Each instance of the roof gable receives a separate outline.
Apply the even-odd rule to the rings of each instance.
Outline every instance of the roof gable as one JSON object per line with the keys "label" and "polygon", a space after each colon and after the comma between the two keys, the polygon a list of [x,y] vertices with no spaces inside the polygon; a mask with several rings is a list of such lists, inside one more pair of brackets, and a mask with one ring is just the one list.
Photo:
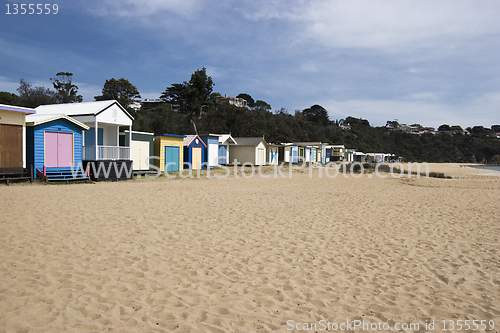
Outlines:
{"label": "roof gable", "polygon": [[198,139],[202,144],[205,148],[207,148],[206,144],[203,141],[198,135],[187,135],[184,139],[184,145],[186,146],[190,146],[195,139]]}
{"label": "roof gable", "polygon": [[34,114],[36,115],[27,115],[26,118],[26,125],[29,126],[35,126],[41,124],[59,119],[65,119],[87,130],[90,128],[90,127],[72,118],[65,115],[40,115]]}
{"label": "roof gable", "polygon": [[232,134],[224,134],[219,137],[219,143],[222,144],[237,144],[237,141],[230,135]]}

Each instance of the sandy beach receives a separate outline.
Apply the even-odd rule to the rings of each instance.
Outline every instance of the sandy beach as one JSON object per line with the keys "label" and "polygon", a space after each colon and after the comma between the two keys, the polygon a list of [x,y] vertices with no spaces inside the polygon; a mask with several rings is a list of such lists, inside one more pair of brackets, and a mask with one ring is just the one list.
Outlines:
{"label": "sandy beach", "polygon": [[[335,177],[319,177],[316,169],[311,179],[308,172],[294,172],[292,178],[225,178],[170,180],[166,178],[89,184],[56,185],[26,184],[0,185],[0,332],[236,332],[297,331],[317,325],[309,331],[324,331],[321,325],[356,321],[387,324],[391,331],[442,331],[443,327],[459,333],[457,320],[468,321],[473,331],[473,320],[479,320],[477,331],[500,332],[500,177],[479,175],[483,171],[452,164],[431,164],[431,171],[446,173],[454,179],[422,178]],[[345,331],[382,332],[369,326],[367,330],[344,325]]]}

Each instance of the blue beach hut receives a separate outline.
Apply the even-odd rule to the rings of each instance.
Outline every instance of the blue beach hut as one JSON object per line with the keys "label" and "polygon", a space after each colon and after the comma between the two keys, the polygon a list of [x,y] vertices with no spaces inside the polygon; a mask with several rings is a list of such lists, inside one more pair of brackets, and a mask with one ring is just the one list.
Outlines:
{"label": "blue beach hut", "polygon": [[[45,114],[41,115],[35,114],[26,117],[26,155],[27,163],[33,165],[35,171],[35,177],[45,176],[47,181],[55,180],[62,181],[66,181],[80,179],[88,179],[86,175],[82,174],[83,136],[83,132],[89,129],[90,127],[65,115],[51,115]],[[75,171],[79,168],[78,173]]]}
{"label": "blue beach hut", "polygon": [[187,135],[184,139],[184,169],[205,169],[204,161],[205,151],[207,149],[207,145],[201,139],[198,135]]}

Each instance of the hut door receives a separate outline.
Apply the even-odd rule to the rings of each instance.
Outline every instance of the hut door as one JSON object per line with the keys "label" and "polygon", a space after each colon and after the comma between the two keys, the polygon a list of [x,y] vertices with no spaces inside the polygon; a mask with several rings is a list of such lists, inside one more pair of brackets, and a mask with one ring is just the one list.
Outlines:
{"label": "hut door", "polygon": [[265,150],[261,148],[258,148],[258,161],[256,165],[265,165]]}
{"label": "hut door", "polygon": [[219,145],[218,156],[218,163],[223,164],[224,164],[228,163],[227,158],[227,146],[223,145]]}
{"label": "hut door", "polygon": [[193,147],[192,150],[192,169],[201,169],[202,159],[202,148],[198,147]]}
{"label": "hut door", "polygon": [[45,167],[69,167],[73,166],[73,134],[71,133],[45,132]]}
{"label": "hut door", "polygon": [[165,146],[165,159],[166,171],[169,172],[175,172],[179,171],[179,160],[180,162],[179,153],[179,147],[177,146]]}
{"label": "hut door", "polygon": [[0,167],[23,167],[23,130],[22,126],[18,125],[10,125],[0,124]]}

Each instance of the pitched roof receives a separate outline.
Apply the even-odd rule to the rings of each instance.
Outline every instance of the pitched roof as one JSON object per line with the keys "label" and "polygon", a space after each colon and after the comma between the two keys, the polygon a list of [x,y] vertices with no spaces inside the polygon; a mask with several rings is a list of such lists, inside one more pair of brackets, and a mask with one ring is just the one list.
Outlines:
{"label": "pitched roof", "polygon": [[265,137],[236,137],[238,138],[234,138],[239,146],[256,146],[262,142],[263,140],[265,145],[267,145],[267,143],[264,138]]}
{"label": "pitched roof", "polygon": [[0,110],[22,112],[26,114],[35,114],[36,112],[36,110],[31,108],[22,107],[9,105],[1,104],[0,105]]}
{"label": "pitched roof", "polygon": [[90,128],[90,127],[72,118],[65,115],[57,114],[35,114],[31,115],[27,115],[26,118],[26,125],[29,126],[33,126],[59,119],[65,119],[87,130]]}
{"label": "pitched roof", "polygon": [[128,113],[126,109],[122,106],[115,100],[108,100],[106,101],[99,101],[76,103],[54,104],[48,105],[44,105],[40,106],[35,109],[37,113],[42,114],[64,114],[69,116],[73,116],[90,115],[96,116],[107,109],[113,105],[117,105],[131,120],[135,119]]}
{"label": "pitched roof", "polygon": [[184,146],[189,146],[197,137],[199,140],[205,148],[207,148],[206,144],[201,139],[198,135],[186,135],[184,139]]}
{"label": "pitched roof", "polygon": [[236,144],[237,144],[237,141],[230,135],[232,134],[221,134],[219,138],[219,143],[222,144],[226,142],[227,141],[229,141],[229,143]]}

